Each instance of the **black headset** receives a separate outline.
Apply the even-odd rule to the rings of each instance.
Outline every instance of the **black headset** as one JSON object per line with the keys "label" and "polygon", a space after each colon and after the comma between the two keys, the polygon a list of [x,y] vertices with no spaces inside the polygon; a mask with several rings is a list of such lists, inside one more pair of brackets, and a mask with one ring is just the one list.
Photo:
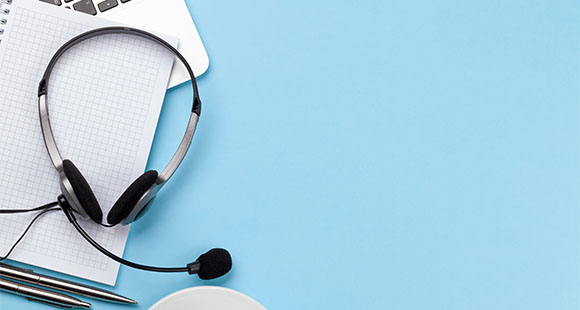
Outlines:
{"label": "black headset", "polygon": [[[122,264],[139,269],[158,272],[187,272],[191,274],[198,274],[203,279],[212,279],[226,274],[231,268],[232,263],[230,254],[225,249],[213,249],[202,255],[195,261],[184,267],[169,268],[140,265],[123,259],[110,252],[101,246],[85,232],[76,219],[76,215],[87,218],[101,225],[111,227],[119,224],[127,225],[141,218],[151,206],[156,195],[171,177],[183,160],[192,141],[201,111],[201,103],[194,73],[186,60],[176,48],[157,36],[148,32],[128,27],[106,27],[89,31],[79,35],[70,40],[57,50],[48,64],[38,88],[38,96],[40,123],[45,144],[50,158],[59,175],[62,194],[58,197],[58,202],[69,220],[82,236],[95,248],[110,258]],[[125,34],[138,36],[160,44],[173,53],[185,66],[190,76],[193,89],[193,102],[191,116],[184,136],[177,150],[170,161],[161,173],[155,170],[147,171],[130,184],[113,206],[107,216],[107,224],[102,224],[103,212],[88,182],[80,171],[71,160],[62,157],[55,140],[50,123],[47,99],[47,89],[51,73],[56,63],[65,52],[79,43],[91,38],[109,34]]]}

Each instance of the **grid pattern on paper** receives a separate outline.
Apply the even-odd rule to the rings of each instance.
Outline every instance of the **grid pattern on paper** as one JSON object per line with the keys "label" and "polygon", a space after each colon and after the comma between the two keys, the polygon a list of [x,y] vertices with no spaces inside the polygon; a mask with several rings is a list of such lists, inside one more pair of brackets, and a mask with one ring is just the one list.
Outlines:
{"label": "grid pattern on paper", "polygon": [[[110,35],[90,39],[75,47],[62,57],[53,72],[50,82],[48,99],[52,125],[56,140],[64,158],[70,158],[87,178],[106,213],[117,198],[136,176],[135,171],[145,167],[145,161],[137,162],[139,148],[143,142],[143,127],[150,108],[151,98],[163,57],[171,57],[163,48],[137,37],[120,35]],[[36,90],[44,69],[54,51],[69,39],[92,27],[21,8],[11,19],[10,41],[1,43],[7,45],[0,67],[0,187],[0,208],[29,208],[53,201],[60,192],[57,174],[46,152],[39,125]],[[97,270],[105,270],[111,262],[83,241],[60,211],[41,219],[13,254],[15,258],[26,251],[52,259],[64,261]],[[34,215],[0,216],[0,255],[4,255]],[[81,223],[92,236],[104,246],[110,248],[115,240],[118,229],[104,229],[88,222]]]}

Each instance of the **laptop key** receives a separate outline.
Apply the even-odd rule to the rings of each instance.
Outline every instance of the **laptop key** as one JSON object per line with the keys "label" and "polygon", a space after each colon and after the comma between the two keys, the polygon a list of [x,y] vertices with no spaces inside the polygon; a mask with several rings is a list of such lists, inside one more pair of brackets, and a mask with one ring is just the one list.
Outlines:
{"label": "laptop key", "polygon": [[92,1],[93,0],[83,0],[79,2],[74,4],[73,3],[73,8],[77,11],[83,12],[91,15],[95,15],[98,13],[97,12]]}
{"label": "laptop key", "polygon": [[40,0],[40,1],[52,4],[59,6],[62,4],[61,0]]}
{"label": "laptop key", "polygon": [[118,4],[117,0],[106,0],[104,1],[99,3],[98,6],[99,10],[102,12],[104,12],[108,10],[117,6]]}

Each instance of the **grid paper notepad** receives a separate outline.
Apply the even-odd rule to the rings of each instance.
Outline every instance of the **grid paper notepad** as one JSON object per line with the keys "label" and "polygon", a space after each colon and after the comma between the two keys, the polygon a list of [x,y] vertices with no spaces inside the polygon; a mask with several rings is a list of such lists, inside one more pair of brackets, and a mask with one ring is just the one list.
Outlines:
{"label": "grid paper notepad", "polygon": [[[144,39],[128,35],[107,35],[88,40],[68,51],[54,68],[49,85],[48,100],[54,135],[64,158],[72,159],[91,184],[105,214],[127,186],[144,171],[174,59],[164,48]],[[50,161],[43,142],[39,122],[37,96],[38,83],[50,58],[59,47],[74,36],[90,29],[113,25],[113,22],[29,0],[13,0],[11,4],[2,3],[0,9],[10,9],[8,16],[0,15],[0,19],[6,19],[0,39],[0,172],[0,208],[30,208],[54,201],[60,192],[58,175]],[[69,223],[62,212],[53,212],[40,219],[10,258],[22,262],[111,285],[115,285],[119,265],[89,246]],[[128,227],[104,228],[88,221],[81,222],[90,234],[105,247],[118,255],[122,255],[128,234]],[[35,214],[25,215],[0,215],[0,255],[4,255]],[[177,46],[177,38],[166,38],[172,45]]]}

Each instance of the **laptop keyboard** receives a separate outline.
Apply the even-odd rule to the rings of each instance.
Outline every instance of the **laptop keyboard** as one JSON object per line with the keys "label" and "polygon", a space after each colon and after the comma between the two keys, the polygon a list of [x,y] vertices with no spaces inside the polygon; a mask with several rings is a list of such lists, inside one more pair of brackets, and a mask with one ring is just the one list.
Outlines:
{"label": "laptop keyboard", "polygon": [[128,2],[132,0],[82,0],[39,0],[39,1],[48,3],[59,6],[63,6],[69,9],[73,9],[77,11],[86,13],[92,15],[97,15],[98,12],[104,12],[119,6],[120,4]]}

